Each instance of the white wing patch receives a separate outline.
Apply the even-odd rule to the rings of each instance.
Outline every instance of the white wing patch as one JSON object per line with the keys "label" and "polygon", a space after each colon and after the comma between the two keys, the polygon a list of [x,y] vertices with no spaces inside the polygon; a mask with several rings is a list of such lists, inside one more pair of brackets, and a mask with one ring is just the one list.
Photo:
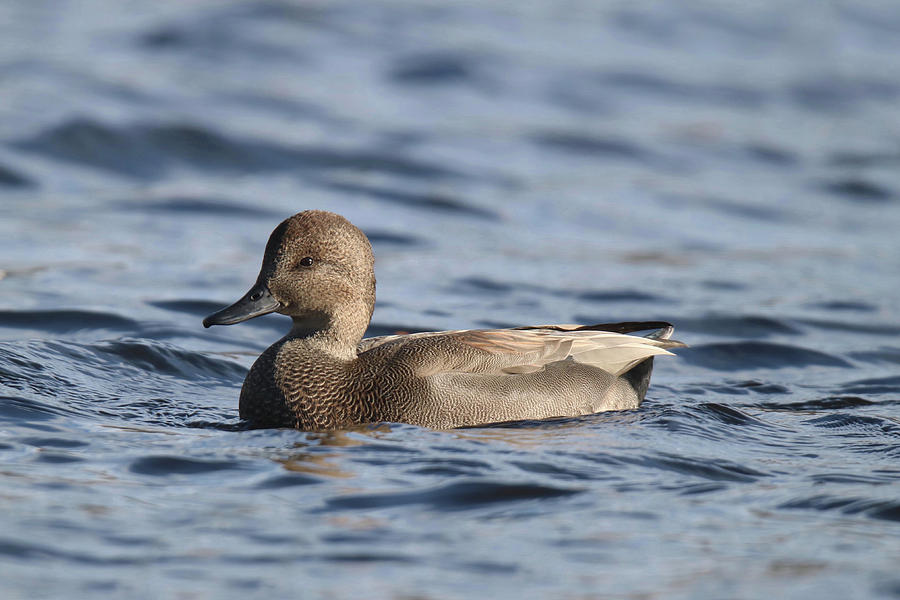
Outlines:
{"label": "white wing patch", "polygon": [[460,341],[494,355],[502,355],[506,359],[500,369],[504,373],[514,374],[534,372],[553,362],[569,359],[598,368],[617,376],[626,372],[640,362],[652,356],[672,354],[665,348],[682,346],[681,342],[648,338],[594,330],[567,331],[556,329],[529,329],[525,330],[474,330],[459,332],[455,335]]}

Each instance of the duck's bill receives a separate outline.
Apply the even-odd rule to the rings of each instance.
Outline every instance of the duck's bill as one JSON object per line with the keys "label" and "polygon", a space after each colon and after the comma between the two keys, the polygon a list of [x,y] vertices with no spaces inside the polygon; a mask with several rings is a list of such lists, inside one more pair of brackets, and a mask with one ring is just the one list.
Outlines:
{"label": "duck's bill", "polygon": [[255,285],[239,300],[233,304],[203,319],[203,326],[207,328],[213,325],[228,325],[238,323],[259,316],[277,311],[282,305],[274,299],[266,285]]}

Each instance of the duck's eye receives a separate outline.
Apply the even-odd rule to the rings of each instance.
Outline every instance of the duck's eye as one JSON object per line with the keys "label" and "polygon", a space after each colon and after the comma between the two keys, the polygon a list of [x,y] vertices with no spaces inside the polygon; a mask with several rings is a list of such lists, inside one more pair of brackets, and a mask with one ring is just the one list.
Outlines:
{"label": "duck's eye", "polygon": [[313,265],[313,258],[308,256],[303,258],[299,261],[299,265],[303,267],[309,267]]}

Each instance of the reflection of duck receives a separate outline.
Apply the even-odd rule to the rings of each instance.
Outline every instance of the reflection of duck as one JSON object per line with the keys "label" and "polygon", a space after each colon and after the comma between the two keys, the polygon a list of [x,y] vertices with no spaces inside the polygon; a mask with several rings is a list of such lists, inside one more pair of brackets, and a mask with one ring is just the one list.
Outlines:
{"label": "reflection of duck", "polygon": [[[270,456],[274,461],[280,463],[286,471],[310,475],[337,478],[350,478],[354,476],[354,472],[342,469],[338,449],[344,447],[361,446],[367,443],[358,437],[350,436],[348,431],[336,430],[338,431],[325,431],[308,434],[288,448],[271,450]],[[267,485],[277,487],[282,484],[290,485],[299,481],[296,477],[280,475],[269,481]],[[364,433],[368,436],[376,435],[381,428],[390,429],[387,425],[367,426]],[[299,478],[300,482],[311,482],[315,479]],[[332,447],[336,451],[326,451]]]}
{"label": "reflection of duck", "polygon": [[[554,325],[506,329],[433,332],[362,339],[374,309],[375,283],[371,245],[363,232],[339,215],[322,211],[304,211],[282,222],[269,237],[257,283],[236,303],[204,319],[204,326],[232,324],[275,311],[293,317],[293,329],[259,356],[246,377],[240,396],[240,416],[258,426],[327,430],[369,422],[390,421],[445,428],[505,421],[581,415],[602,411],[637,408],[646,392],[652,368],[652,357],[684,344],[668,339],[674,328],[663,322],[627,323],[583,326]],[[650,338],[622,334],[655,328]]]}

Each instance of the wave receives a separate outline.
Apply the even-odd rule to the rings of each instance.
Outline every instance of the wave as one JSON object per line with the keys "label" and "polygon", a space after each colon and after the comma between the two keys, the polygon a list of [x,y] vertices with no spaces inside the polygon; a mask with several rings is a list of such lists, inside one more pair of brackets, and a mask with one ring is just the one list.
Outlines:
{"label": "wave", "polygon": [[34,329],[58,334],[87,329],[121,332],[133,332],[140,328],[138,322],[131,319],[110,313],[78,310],[58,309],[56,310],[0,310],[0,327]]}
{"label": "wave", "polygon": [[291,146],[269,141],[233,137],[193,123],[138,123],[123,125],[112,125],[89,119],[81,118],[66,121],[32,137],[12,142],[14,148],[61,160],[136,178],[158,180],[174,167],[189,167],[200,170],[245,173],[276,171],[319,173],[323,170],[348,169],[383,173],[418,179],[434,180],[461,176],[444,166],[386,154],[383,150],[358,150],[308,146]]}
{"label": "wave", "polygon": [[873,519],[892,521],[900,521],[900,501],[872,499],[857,497],[843,497],[823,494],[795,499],[781,504],[778,508],[785,509],[802,509],[822,511],[833,511],[848,515],[855,515],[860,514]]}
{"label": "wave", "polygon": [[700,344],[678,350],[678,356],[690,364],[721,371],[736,371],[758,369],[777,369],[795,367],[821,366],[847,368],[852,366],[849,362],[831,354],[798,346],[757,341]]}
{"label": "wave", "polygon": [[352,494],[326,500],[327,511],[381,508],[392,508],[410,505],[424,505],[435,510],[450,511],[459,511],[490,505],[528,500],[542,500],[579,494],[581,490],[528,483],[506,483],[487,481],[463,481],[412,492],[373,494]]}
{"label": "wave", "polygon": [[[55,341],[0,342],[0,419],[20,424],[53,422],[63,418],[168,426],[188,426],[197,421],[222,424],[236,421],[237,390],[247,369],[230,359],[210,354],[186,350],[160,341],[124,338],[116,340],[87,343]],[[224,400],[220,405],[215,400],[216,395]]]}
{"label": "wave", "polygon": [[32,187],[34,183],[32,179],[21,173],[3,165],[0,165],[0,186],[11,188],[21,188]]}

